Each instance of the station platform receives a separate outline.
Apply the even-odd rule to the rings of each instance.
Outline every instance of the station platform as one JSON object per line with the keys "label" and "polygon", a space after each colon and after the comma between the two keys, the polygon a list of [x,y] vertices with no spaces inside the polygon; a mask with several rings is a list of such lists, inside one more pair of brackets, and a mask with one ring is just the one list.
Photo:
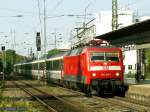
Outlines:
{"label": "station platform", "polygon": [[150,80],[141,80],[140,82],[136,82],[135,79],[128,79],[130,80],[126,80],[126,82],[129,86],[129,88],[126,94],[126,97],[132,98],[132,99],[140,101],[147,102],[149,103],[150,101]]}

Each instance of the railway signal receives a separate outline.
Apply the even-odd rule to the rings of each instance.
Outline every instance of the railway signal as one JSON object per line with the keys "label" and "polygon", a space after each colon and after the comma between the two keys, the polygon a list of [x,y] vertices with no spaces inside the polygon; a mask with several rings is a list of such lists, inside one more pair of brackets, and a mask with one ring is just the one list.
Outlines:
{"label": "railway signal", "polygon": [[118,26],[118,11],[117,0],[112,0],[112,30],[117,30]]}
{"label": "railway signal", "polygon": [[41,41],[40,32],[37,32],[36,37],[36,43],[37,51],[41,51]]}

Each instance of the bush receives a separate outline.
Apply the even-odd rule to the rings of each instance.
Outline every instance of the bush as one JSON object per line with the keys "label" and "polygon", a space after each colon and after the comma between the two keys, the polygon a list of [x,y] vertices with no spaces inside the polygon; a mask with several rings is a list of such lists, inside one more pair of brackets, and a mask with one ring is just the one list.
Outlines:
{"label": "bush", "polygon": [[126,75],[125,73],[126,78],[135,78],[135,74],[130,72],[129,71]]}

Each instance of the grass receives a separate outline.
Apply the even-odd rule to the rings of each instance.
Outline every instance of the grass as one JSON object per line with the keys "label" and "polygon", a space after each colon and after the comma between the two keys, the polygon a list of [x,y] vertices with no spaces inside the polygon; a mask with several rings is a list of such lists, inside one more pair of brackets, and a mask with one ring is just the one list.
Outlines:
{"label": "grass", "polygon": [[[126,76],[124,77],[129,78],[135,78],[135,74],[131,73],[129,73],[124,75]],[[148,74],[145,74],[145,79],[148,79],[149,81],[150,77],[150,73],[146,73]]]}
{"label": "grass", "polygon": [[29,100],[19,99],[18,99],[14,97],[8,97],[10,96],[6,97],[2,96],[3,91],[5,90],[4,86],[4,82],[2,81],[0,81],[0,112],[11,112],[9,111],[14,112],[43,112],[42,108],[41,110],[39,106],[36,106],[39,104],[36,104],[36,103]]}
{"label": "grass", "polygon": [[0,80],[0,88],[1,90],[4,86],[4,81],[2,80]]}
{"label": "grass", "polygon": [[128,74],[124,74],[126,78],[135,78],[135,74],[129,73]]}
{"label": "grass", "polygon": [[6,98],[1,97],[0,106],[0,112],[2,111],[3,112],[13,111],[14,112],[43,112],[38,109],[40,108],[35,107],[31,104],[34,104],[30,101],[25,101],[21,100],[17,101],[11,100],[13,99],[8,97]]}
{"label": "grass", "polygon": [[0,79],[0,98],[2,95],[2,93],[4,89],[4,81],[1,81]]}
{"label": "grass", "polygon": [[144,76],[146,76],[146,79],[150,79],[150,73],[148,73]]}

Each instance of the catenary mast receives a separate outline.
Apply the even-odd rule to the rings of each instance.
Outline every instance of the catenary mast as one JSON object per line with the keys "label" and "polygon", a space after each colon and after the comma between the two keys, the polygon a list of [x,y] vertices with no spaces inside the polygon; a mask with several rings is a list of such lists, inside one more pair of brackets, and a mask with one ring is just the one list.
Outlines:
{"label": "catenary mast", "polygon": [[112,30],[117,30],[118,28],[118,7],[117,0],[112,0]]}

